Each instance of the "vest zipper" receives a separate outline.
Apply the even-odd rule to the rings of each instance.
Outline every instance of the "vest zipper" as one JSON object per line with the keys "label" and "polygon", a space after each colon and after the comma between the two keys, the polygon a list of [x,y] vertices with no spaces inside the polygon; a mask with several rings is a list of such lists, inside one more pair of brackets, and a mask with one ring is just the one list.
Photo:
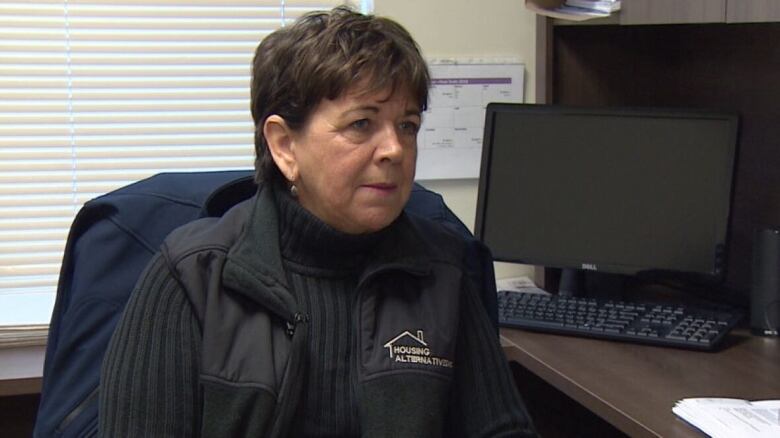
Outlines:
{"label": "vest zipper", "polygon": [[296,312],[293,317],[293,321],[286,321],[286,330],[287,334],[291,337],[293,336],[298,325],[304,323],[308,323],[310,319],[309,315],[304,314],[300,312]]}
{"label": "vest zipper", "polygon": [[293,321],[286,321],[286,332],[291,338],[291,350],[288,365],[277,399],[280,403],[277,407],[277,413],[271,427],[270,437],[282,437],[287,435],[292,411],[296,407],[298,396],[294,401],[290,395],[292,385],[299,385],[301,376],[305,366],[303,359],[305,355],[302,353],[306,343],[306,331],[294,335],[301,324],[305,324],[309,322],[309,316],[300,312],[296,312],[293,317]]}

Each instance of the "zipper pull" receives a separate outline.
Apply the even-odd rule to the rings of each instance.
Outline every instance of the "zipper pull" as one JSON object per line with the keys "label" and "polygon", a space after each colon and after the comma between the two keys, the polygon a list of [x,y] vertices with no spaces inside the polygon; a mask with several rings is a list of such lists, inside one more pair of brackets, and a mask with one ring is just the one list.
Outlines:
{"label": "zipper pull", "polygon": [[294,333],[297,326],[302,323],[308,323],[310,319],[308,315],[300,312],[296,312],[293,317],[293,321],[286,321],[286,331],[288,335],[292,337]]}

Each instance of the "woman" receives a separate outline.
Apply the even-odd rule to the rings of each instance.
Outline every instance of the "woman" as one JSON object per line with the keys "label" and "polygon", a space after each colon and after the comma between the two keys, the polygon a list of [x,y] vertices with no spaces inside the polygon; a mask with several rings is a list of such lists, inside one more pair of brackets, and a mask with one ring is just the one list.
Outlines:
{"label": "woman", "polygon": [[253,66],[252,113],[256,128],[256,166],[259,188],[255,197],[232,208],[221,218],[199,220],[172,232],[140,280],[107,351],[101,384],[100,429],[103,436],[527,436],[533,431],[476,290],[464,272],[464,242],[442,227],[401,214],[414,179],[417,134],[428,97],[429,73],[417,47],[407,32],[393,21],[341,9],[311,14],[265,38],[257,48]]}

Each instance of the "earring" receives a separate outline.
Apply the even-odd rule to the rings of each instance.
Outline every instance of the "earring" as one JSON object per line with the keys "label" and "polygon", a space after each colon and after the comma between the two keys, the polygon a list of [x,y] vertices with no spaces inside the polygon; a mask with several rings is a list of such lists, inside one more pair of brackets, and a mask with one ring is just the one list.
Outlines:
{"label": "earring", "polygon": [[293,184],[291,184],[290,187],[290,193],[293,198],[297,198],[298,196],[298,191],[297,187]]}

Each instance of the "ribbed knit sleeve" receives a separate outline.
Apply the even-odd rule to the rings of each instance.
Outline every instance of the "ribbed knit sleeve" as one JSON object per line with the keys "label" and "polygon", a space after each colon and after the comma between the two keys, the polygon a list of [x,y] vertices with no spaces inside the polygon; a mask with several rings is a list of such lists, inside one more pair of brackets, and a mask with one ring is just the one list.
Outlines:
{"label": "ribbed knit sleeve", "polygon": [[103,363],[100,388],[99,425],[100,435],[106,437],[193,437],[199,435],[202,398],[199,389],[200,330],[191,307],[179,285],[170,275],[163,259],[158,254],[146,269],[130,300],[111,340]]}
{"label": "ribbed knit sleeve", "polygon": [[495,329],[488,317],[483,305],[474,290],[467,290],[462,297],[461,316],[457,345],[452,403],[449,422],[452,429],[448,436],[459,437],[535,437],[536,435],[527,411],[517,391],[506,359],[500,346]]}

